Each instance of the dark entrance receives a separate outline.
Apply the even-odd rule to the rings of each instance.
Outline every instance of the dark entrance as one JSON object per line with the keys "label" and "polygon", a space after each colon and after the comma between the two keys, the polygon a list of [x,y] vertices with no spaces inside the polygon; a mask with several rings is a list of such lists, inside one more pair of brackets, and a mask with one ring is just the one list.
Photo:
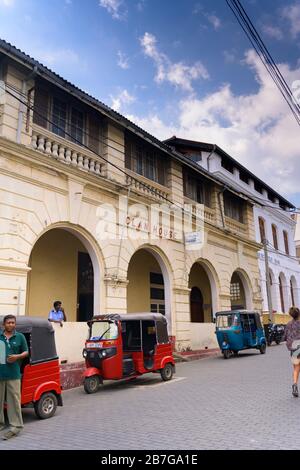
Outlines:
{"label": "dark entrance", "polygon": [[88,253],[80,252],[78,254],[78,289],[77,312],[77,321],[87,321],[92,318],[93,314],[94,302],[94,275],[92,262],[90,257]]}
{"label": "dark entrance", "polygon": [[199,288],[194,286],[191,290],[190,297],[190,306],[191,318],[191,322],[195,322],[197,323],[204,322],[203,296]]}

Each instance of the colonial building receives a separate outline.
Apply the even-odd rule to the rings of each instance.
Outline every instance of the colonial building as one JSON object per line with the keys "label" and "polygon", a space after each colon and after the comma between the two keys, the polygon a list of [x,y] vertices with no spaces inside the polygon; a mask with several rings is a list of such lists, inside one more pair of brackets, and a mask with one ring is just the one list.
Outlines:
{"label": "colonial building", "polygon": [[[168,320],[169,332],[175,339],[178,350],[208,348],[216,346],[212,319],[216,311],[238,307],[261,310],[260,278],[257,256],[262,244],[256,242],[253,209],[255,201],[247,188],[236,189],[236,185],[204,169],[196,160],[173,150],[119,114],[4,41],[0,41],[0,174],[1,181],[0,218],[0,312],[20,315],[47,316],[54,300],[62,300],[69,321],[57,331],[61,357],[70,362],[80,361],[82,346],[86,333],[85,321],[95,313],[152,311],[164,313]],[[182,229],[183,219],[188,229]],[[201,212],[199,225],[196,217]]]}
{"label": "colonial building", "polygon": [[[269,278],[272,314],[287,314],[290,305],[300,306],[299,290],[300,286],[300,267],[296,252],[296,248],[294,239],[296,226],[295,216],[290,212],[296,208],[288,201],[249,171],[224,151],[216,145],[192,141],[174,137],[164,142],[188,157],[197,161],[200,167],[205,169],[222,180],[226,184],[232,185],[236,190],[246,194],[258,202],[254,206],[255,235],[256,241],[262,243],[266,239],[269,265]],[[267,281],[264,249],[260,249],[258,255],[260,278],[260,283],[263,301],[263,313],[268,314],[269,310],[267,295]],[[229,210],[225,204],[225,213]]]}

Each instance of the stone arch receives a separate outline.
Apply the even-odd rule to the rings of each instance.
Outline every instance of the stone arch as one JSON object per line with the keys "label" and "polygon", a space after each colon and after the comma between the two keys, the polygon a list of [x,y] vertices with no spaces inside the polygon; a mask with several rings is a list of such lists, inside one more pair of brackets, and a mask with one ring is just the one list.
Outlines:
{"label": "stone arch", "polygon": [[276,311],[278,310],[278,306],[277,291],[277,284],[275,276],[272,270],[273,269],[269,269],[269,274],[270,280],[269,278],[270,283],[270,287],[272,304],[272,308],[275,312]]}
{"label": "stone arch", "polygon": [[290,278],[290,285],[291,303],[290,301],[291,306],[293,305],[297,307],[299,306],[299,297],[298,286],[296,278],[293,274]]}
{"label": "stone arch", "polygon": [[[247,273],[241,268],[237,268],[232,274],[230,282],[231,305],[235,307],[239,306],[239,308],[243,308],[249,310],[253,309],[253,304],[252,293],[253,291],[251,282],[249,277]],[[233,292],[232,285],[238,283],[239,283],[241,288],[241,301],[240,305],[238,299],[234,300],[233,299],[235,295],[239,295]]]}
{"label": "stone arch", "polygon": [[[172,322],[173,322],[171,305],[172,303],[172,284],[173,274],[172,270],[171,265],[165,253],[158,246],[149,244],[142,244],[135,249],[132,253],[130,258],[128,262],[127,275],[128,282],[127,299],[127,310],[129,313],[132,309],[130,302],[130,290],[131,288],[130,283],[130,279],[132,275],[132,263],[138,259],[139,255],[143,254],[143,252],[153,257],[155,261],[157,266],[159,266],[163,280],[164,292],[164,312],[168,322],[168,329],[170,333],[172,330]],[[140,304],[137,302],[133,310],[137,312],[137,306]],[[149,304],[148,310],[151,309]],[[150,281],[149,286],[150,288]]]}
{"label": "stone arch", "polygon": [[[105,310],[105,291],[103,283],[103,279],[105,268],[104,260],[99,246],[93,236],[83,227],[66,222],[57,222],[59,223],[52,224],[46,227],[35,239],[30,253],[28,257],[27,263],[30,267],[31,258],[35,248],[42,239],[43,237],[48,235],[55,230],[60,230],[61,232],[65,232],[74,237],[82,244],[89,256],[92,264],[93,272],[93,314],[95,314]],[[30,286],[27,286],[27,292],[26,309],[28,314],[29,298],[29,290]],[[59,266],[58,268],[58,283],[59,281]]]}
{"label": "stone arch", "polygon": [[[210,316],[212,317],[219,309],[218,305],[219,299],[219,279],[215,269],[209,261],[205,259],[200,258],[194,262],[190,268],[189,273],[189,287],[192,288],[194,287],[191,283],[191,274],[194,267],[198,265],[204,272],[209,282],[209,286],[206,286],[206,299],[209,295],[211,307],[211,311]],[[199,286],[194,286],[200,288],[200,292],[202,288],[198,285]],[[203,280],[205,283],[205,278]],[[212,321],[212,318],[209,319]],[[201,274],[199,271],[199,275]]]}
{"label": "stone arch", "polygon": [[279,302],[280,308],[280,312],[281,310],[283,314],[284,313],[288,311],[289,298],[287,280],[285,274],[282,272],[280,272],[278,278],[278,285],[279,293],[278,291],[279,298],[280,304]]}

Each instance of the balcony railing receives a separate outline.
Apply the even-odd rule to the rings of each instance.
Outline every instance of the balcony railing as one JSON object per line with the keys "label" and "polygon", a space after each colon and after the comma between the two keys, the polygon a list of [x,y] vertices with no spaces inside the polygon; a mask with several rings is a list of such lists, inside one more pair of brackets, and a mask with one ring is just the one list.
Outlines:
{"label": "balcony railing", "polygon": [[215,223],[215,214],[214,210],[202,204],[198,203],[187,197],[185,197],[184,200],[185,204],[186,204],[192,208],[192,214],[198,217],[208,223]]}
{"label": "balcony railing", "polygon": [[166,202],[169,196],[169,192],[164,187],[158,183],[151,181],[144,177],[140,175],[135,173],[128,169],[126,169],[126,183],[132,190],[144,195],[148,197],[151,197],[158,200],[162,202]]}
{"label": "balcony railing", "polygon": [[226,228],[235,233],[239,235],[246,236],[247,236],[247,227],[246,225],[228,217],[225,217],[225,222]]}
{"label": "balcony railing", "polygon": [[104,170],[105,166],[103,161],[91,152],[77,144],[68,141],[34,124],[31,143],[32,148],[43,153],[51,158],[74,167],[82,171],[88,172],[94,175],[104,177]]}

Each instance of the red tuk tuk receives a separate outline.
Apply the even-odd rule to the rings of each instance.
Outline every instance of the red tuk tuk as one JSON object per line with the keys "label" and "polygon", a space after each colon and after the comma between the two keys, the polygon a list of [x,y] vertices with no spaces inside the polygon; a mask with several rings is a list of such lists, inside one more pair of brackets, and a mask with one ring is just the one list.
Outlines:
{"label": "red tuk tuk", "polygon": [[[16,330],[24,335],[28,344],[29,356],[22,361],[21,368],[21,403],[22,407],[33,405],[37,417],[41,419],[46,419],[51,417],[55,414],[57,406],[63,406],[61,393],[60,374],[59,360],[56,351],[53,327],[48,320],[40,318],[24,316],[17,316]],[[3,318],[0,317],[1,325]]]}
{"label": "red tuk tuk", "polygon": [[175,362],[172,354],[172,350],[168,335],[166,318],[161,314],[153,313],[144,313],[140,314],[111,314],[94,316],[88,323],[89,329],[89,336],[83,351],[83,356],[86,361],[86,369],[84,373],[84,390],[88,393],[95,393],[104,380],[131,379],[146,373],[152,372],[161,374],[161,378],[165,381],[171,380],[175,369]]}

